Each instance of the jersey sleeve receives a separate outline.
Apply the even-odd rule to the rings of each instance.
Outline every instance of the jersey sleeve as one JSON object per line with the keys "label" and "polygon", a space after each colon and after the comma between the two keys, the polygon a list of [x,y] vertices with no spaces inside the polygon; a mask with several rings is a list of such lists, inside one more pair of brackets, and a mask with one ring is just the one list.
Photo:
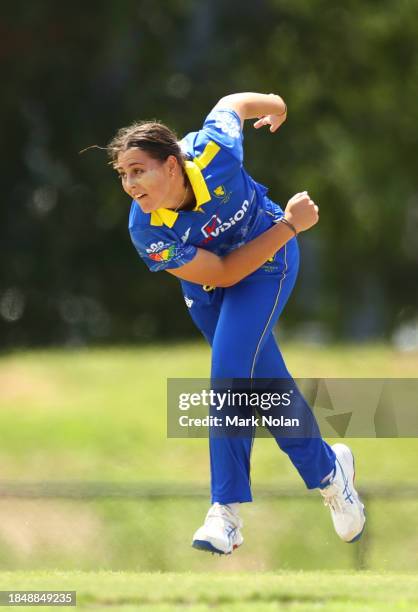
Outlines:
{"label": "jersey sleeve", "polygon": [[243,136],[241,122],[240,118],[234,110],[225,108],[215,107],[206,118],[202,129],[209,138],[214,141],[225,151],[231,154],[240,165],[243,161]]}
{"label": "jersey sleeve", "polygon": [[173,237],[162,233],[144,231],[134,226],[130,230],[131,239],[139,255],[151,271],[155,272],[169,269],[178,268],[190,262],[195,256],[197,252],[197,248],[192,245],[184,245]]}

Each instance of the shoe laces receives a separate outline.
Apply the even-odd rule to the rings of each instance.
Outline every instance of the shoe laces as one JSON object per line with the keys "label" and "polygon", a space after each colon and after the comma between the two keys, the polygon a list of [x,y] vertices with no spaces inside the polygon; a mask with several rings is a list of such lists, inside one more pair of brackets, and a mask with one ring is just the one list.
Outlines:
{"label": "shoe laces", "polygon": [[237,528],[241,528],[242,524],[240,517],[230,510],[227,505],[222,505],[218,503],[214,503],[209,510],[205,521],[211,520],[209,519],[217,520],[221,519],[227,523],[232,527]]}
{"label": "shoe laces", "polygon": [[331,508],[334,512],[343,512],[345,504],[341,488],[337,483],[331,483],[326,487],[319,490],[324,499],[323,500],[324,505]]}

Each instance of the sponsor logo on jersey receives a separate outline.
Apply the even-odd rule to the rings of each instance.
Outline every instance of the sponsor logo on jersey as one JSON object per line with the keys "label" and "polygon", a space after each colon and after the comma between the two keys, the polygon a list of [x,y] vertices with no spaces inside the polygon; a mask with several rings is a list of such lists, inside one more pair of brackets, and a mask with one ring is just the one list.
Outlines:
{"label": "sponsor logo on jersey", "polygon": [[215,234],[218,235],[219,231],[218,229],[221,224],[222,226],[222,222],[220,218],[215,214],[214,214],[208,222],[203,226],[202,226],[201,230],[205,237],[209,237]]}
{"label": "sponsor logo on jersey", "polygon": [[169,244],[160,241],[156,243],[152,243],[145,251],[149,254],[150,259],[158,262],[171,260],[174,256],[175,252],[175,245]]}
{"label": "sponsor logo on jersey", "polygon": [[191,229],[191,227],[189,227],[186,231],[181,238],[181,240],[183,244],[186,243],[189,237]]}
{"label": "sponsor logo on jersey", "polygon": [[240,209],[236,211],[234,215],[223,221],[216,215],[212,215],[211,219],[201,228],[202,233],[204,234],[205,238],[200,244],[205,244],[217,237],[222,233],[228,230],[237,223],[242,220],[248,210],[249,204],[248,200],[245,200]]}
{"label": "sponsor logo on jersey", "polygon": [[193,299],[189,298],[186,296],[184,297],[185,301],[185,302],[188,308],[191,308],[193,304]]}

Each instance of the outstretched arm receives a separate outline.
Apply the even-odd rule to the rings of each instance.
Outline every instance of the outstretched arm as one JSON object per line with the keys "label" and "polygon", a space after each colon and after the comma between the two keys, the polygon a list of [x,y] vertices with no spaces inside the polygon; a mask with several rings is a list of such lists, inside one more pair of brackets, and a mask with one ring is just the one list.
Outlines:
{"label": "outstretched arm", "polygon": [[[170,273],[179,278],[199,284],[220,287],[228,287],[237,283],[260,267],[294,236],[294,233],[289,225],[280,222],[246,244],[236,249],[223,258],[202,248],[197,248],[197,253],[192,261],[178,268],[166,270]],[[297,194],[290,199],[286,207],[284,218],[295,227],[297,232],[305,231],[318,222],[318,208],[310,198],[307,192]]]}
{"label": "outstretched arm", "polygon": [[275,132],[286,119],[287,115],[287,108],[285,103],[279,95],[273,94],[265,94],[247,92],[228,95],[220,99],[214,108],[228,108],[232,109],[240,116],[242,124],[245,120],[257,118],[259,120],[254,123],[254,127],[257,129],[265,125],[270,125],[270,131]]}

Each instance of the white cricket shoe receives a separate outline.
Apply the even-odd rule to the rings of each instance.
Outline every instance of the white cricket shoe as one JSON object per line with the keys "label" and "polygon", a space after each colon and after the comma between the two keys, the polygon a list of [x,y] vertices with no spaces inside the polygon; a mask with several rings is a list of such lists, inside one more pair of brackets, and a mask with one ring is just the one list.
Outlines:
{"label": "white cricket shoe", "polygon": [[229,554],[243,543],[243,538],[239,530],[243,525],[241,518],[236,514],[232,510],[228,505],[223,505],[218,503],[214,503],[209,510],[206,517],[204,525],[197,530],[193,537],[192,546],[197,549],[214,553],[223,554]]}
{"label": "white cricket shoe", "polygon": [[330,508],[332,518],[335,530],[341,539],[348,543],[352,543],[358,540],[362,535],[364,528],[366,519],[363,505],[354,487],[355,469],[353,455],[349,447],[341,443],[337,443],[331,447],[336,454],[335,473],[330,480],[325,486],[320,487],[320,491],[324,499],[324,504]]}

